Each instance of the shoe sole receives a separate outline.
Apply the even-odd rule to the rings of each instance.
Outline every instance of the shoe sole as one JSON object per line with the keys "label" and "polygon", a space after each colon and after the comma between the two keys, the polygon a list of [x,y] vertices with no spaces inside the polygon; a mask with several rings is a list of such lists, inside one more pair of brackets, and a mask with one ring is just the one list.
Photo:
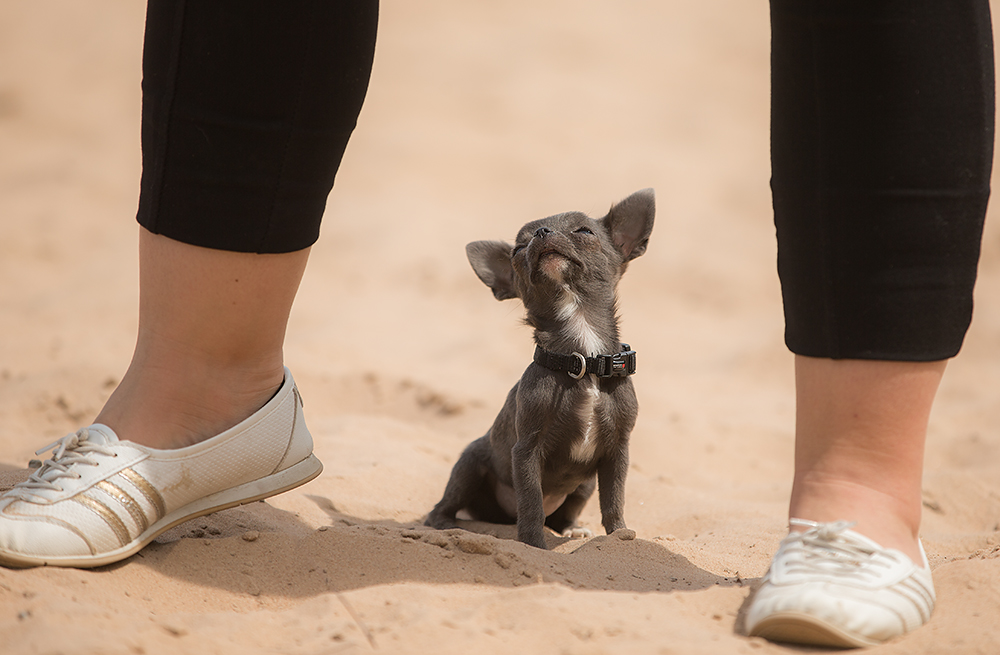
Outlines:
{"label": "shoe sole", "polygon": [[858,648],[878,645],[882,642],[852,634],[807,614],[798,612],[782,612],[773,614],[762,620],[750,631],[749,636],[761,637],[771,641],[842,648]]}
{"label": "shoe sole", "polygon": [[33,557],[10,553],[0,553],[0,565],[21,568],[40,566],[50,566],[80,568],[91,568],[111,564],[125,559],[135,554],[164,532],[182,523],[208,514],[271,497],[298,487],[316,478],[323,470],[322,462],[314,455],[310,455],[306,459],[275,474],[207,496],[169,513],[125,546],[107,553],[84,557]]}

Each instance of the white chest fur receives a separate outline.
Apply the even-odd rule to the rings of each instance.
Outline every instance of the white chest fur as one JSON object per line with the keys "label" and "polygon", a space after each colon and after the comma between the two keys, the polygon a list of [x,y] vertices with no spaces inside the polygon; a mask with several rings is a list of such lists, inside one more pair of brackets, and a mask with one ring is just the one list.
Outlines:
{"label": "white chest fur", "polygon": [[582,438],[575,441],[571,447],[570,456],[576,462],[587,462],[592,460],[595,454],[597,441],[596,435],[597,429],[596,407],[600,392],[595,375],[590,375],[586,381],[587,391],[584,402],[582,402],[578,410],[582,428]]}

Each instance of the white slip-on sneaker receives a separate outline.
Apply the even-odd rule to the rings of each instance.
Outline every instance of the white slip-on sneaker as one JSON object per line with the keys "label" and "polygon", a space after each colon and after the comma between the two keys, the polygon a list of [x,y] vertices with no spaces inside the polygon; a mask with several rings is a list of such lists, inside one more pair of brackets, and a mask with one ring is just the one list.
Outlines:
{"label": "white slip-on sneaker", "polygon": [[275,396],[250,417],[221,434],[194,445],[174,450],[158,450],[120,439],[107,425],[93,424],[52,444],[53,454],[26,480],[0,496],[0,565],[15,567],[40,566],[94,567],[113,563],[133,555],[164,531],[184,521],[219,510],[269,497],[302,485],[320,474],[323,465],[312,453],[313,441],[303,419],[301,399],[287,367],[283,384]]}
{"label": "white slip-on sneaker", "polygon": [[782,542],[746,613],[747,634],[775,641],[850,648],[876,645],[916,629],[928,621],[934,608],[935,596],[931,574],[922,548],[922,567],[916,564],[900,551],[882,548],[879,544],[849,529],[854,524],[849,522],[821,523],[792,518],[790,525],[807,529],[789,534]]}

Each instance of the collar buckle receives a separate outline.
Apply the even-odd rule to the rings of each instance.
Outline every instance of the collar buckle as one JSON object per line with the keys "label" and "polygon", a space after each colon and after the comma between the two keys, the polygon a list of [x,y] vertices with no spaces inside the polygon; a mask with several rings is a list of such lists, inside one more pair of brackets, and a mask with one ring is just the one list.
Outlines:
{"label": "collar buckle", "polygon": [[575,380],[581,380],[586,374],[591,374],[601,378],[626,377],[636,373],[636,352],[627,344],[622,343],[620,352],[613,355],[599,355],[589,358],[578,352],[567,355],[552,353],[536,346],[534,361],[538,364],[551,370],[564,371]]}
{"label": "collar buckle", "polygon": [[622,343],[622,351],[614,355],[599,355],[593,359],[600,360],[602,364],[601,371],[596,374],[600,377],[626,377],[636,372],[636,352],[627,344]]}

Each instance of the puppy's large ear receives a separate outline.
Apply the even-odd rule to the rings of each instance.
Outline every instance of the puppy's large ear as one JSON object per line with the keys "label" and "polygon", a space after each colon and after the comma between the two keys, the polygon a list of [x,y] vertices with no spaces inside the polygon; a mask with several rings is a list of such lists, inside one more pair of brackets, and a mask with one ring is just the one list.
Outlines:
{"label": "puppy's large ear", "polygon": [[627,262],[645,253],[653,226],[655,211],[655,198],[653,189],[648,188],[636,192],[613,206],[608,214],[603,220],[615,244]]}
{"label": "puppy's large ear", "polygon": [[518,297],[514,284],[514,272],[510,260],[513,246],[499,241],[477,241],[467,244],[466,249],[468,258],[476,274],[485,284],[491,288],[497,300],[504,300]]}

